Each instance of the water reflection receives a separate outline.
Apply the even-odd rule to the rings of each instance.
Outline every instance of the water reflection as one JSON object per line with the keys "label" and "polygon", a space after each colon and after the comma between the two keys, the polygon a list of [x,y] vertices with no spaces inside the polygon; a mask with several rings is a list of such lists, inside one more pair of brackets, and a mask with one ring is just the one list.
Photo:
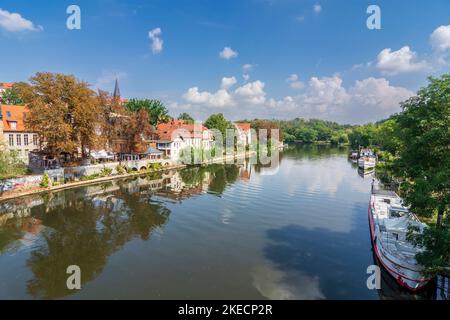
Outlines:
{"label": "water reflection", "polygon": [[133,238],[148,240],[156,229],[163,228],[167,222],[171,212],[163,203],[154,199],[159,196],[178,201],[208,191],[219,196],[229,184],[234,182],[239,176],[240,168],[235,165],[220,166],[214,165],[178,171],[172,171],[125,180],[119,180],[86,187],[22,198],[0,204],[0,255],[33,247],[25,265],[32,271],[33,277],[26,285],[28,294],[36,298],[59,298],[72,294],[66,287],[66,269],[68,265],[76,264],[82,269],[82,286],[100,275],[107,262],[109,256],[120,249]]}
{"label": "water reflection", "polygon": [[[223,299],[328,299],[372,299],[396,297],[416,298],[396,290],[396,282],[382,285],[380,293],[366,288],[366,270],[373,262],[367,218],[367,205],[370,189],[370,179],[361,179],[356,168],[347,159],[347,149],[322,146],[294,146],[281,152],[278,167],[255,165],[214,165],[194,167],[179,171],[170,171],[45,194],[35,195],[0,203],[0,298],[66,298]],[[82,291],[66,290],[66,267],[72,264],[80,265],[82,272]]]}

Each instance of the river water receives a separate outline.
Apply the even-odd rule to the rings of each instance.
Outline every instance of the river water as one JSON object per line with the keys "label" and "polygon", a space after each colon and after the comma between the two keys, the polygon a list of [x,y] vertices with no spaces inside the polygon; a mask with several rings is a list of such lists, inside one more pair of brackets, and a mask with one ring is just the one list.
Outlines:
{"label": "river water", "polygon": [[[294,146],[280,153],[280,164],[272,168],[250,165],[213,165],[119,180],[47,194],[35,195],[0,203],[0,299],[18,298],[23,299],[63,298],[74,299],[357,299],[407,299],[428,298],[430,294],[412,295],[399,289],[387,274],[382,273],[381,290],[369,290],[367,286],[367,268],[375,263],[371,247],[367,215],[371,178],[362,176],[347,158],[347,149],[322,146]],[[81,271],[81,290],[69,290],[65,282],[69,276],[66,272],[68,265],[78,265]]]}

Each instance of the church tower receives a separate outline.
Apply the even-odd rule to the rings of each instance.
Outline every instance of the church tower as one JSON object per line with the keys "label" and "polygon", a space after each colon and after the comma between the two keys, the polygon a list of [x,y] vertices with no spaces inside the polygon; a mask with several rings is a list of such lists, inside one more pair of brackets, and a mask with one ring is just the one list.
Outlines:
{"label": "church tower", "polygon": [[113,98],[118,99],[120,99],[120,91],[118,83],[118,79],[116,78],[114,91],[113,94]]}

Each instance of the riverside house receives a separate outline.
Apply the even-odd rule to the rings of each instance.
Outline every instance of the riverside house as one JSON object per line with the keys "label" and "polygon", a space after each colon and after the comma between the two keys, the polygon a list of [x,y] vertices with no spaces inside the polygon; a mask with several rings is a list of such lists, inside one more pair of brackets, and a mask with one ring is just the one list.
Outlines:
{"label": "riverside house", "polygon": [[19,157],[24,163],[28,164],[29,152],[39,150],[39,145],[38,134],[34,132],[27,130],[25,126],[25,121],[28,110],[25,106],[7,105],[0,105],[0,134],[6,148],[11,151],[13,150],[17,151]]}
{"label": "riverside house", "polygon": [[234,124],[237,130],[238,143],[244,146],[248,146],[251,142],[251,127],[250,123],[236,123]]}
{"label": "riverside house", "polygon": [[164,152],[164,156],[168,157],[174,161],[179,160],[181,151],[187,147],[201,148],[208,150],[212,147],[213,141],[213,135],[209,129],[200,124],[188,124],[181,120],[172,120],[171,122],[158,124],[155,135],[156,148]]}

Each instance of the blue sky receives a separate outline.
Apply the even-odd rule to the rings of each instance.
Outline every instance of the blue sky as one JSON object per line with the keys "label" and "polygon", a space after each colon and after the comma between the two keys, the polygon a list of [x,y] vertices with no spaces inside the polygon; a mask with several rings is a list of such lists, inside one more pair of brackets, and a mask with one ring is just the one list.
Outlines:
{"label": "blue sky", "polygon": [[[427,76],[450,72],[450,2],[445,0],[424,1],[298,0],[261,0],[121,1],[117,0],[59,1],[2,0],[0,7],[0,82],[24,81],[38,71],[70,73],[98,88],[112,91],[115,77],[119,78],[122,95],[128,98],[158,98],[165,102],[174,116],[186,110],[200,120],[215,112],[222,112],[231,119],[261,117],[272,118],[313,117],[349,123],[361,123],[378,120],[400,110],[398,103],[411,95],[426,82]],[[369,30],[366,26],[367,8],[372,3],[381,8],[381,30]],[[66,8],[73,3],[81,8],[81,30],[68,30]],[[230,48],[227,55],[219,55],[226,47]],[[151,30],[156,34],[153,38],[148,36]]]}

